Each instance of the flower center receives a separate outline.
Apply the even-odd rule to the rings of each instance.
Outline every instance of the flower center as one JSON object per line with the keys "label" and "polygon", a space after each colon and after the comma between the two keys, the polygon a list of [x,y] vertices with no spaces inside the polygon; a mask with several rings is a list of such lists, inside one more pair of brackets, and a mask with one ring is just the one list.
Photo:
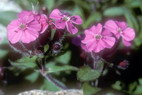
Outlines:
{"label": "flower center", "polygon": [[96,37],[95,38],[98,40],[99,40],[103,37],[102,36],[98,34],[94,36]]}
{"label": "flower center", "polygon": [[64,16],[63,19],[65,21],[69,21],[70,19],[70,17],[66,16]]}
{"label": "flower center", "polygon": [[26,25],[24,24],[22,24],[18,27],[23,30],[26,29]]}
{"label": "flower center", "polygon": [[118,31],[121,35],[123,33],[121,28],[118,28]]}

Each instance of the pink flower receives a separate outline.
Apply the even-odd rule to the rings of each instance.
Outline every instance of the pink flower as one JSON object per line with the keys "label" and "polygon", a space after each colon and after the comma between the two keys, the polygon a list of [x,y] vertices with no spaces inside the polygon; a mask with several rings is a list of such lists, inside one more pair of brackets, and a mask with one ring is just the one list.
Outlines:
{"label": "pink flower", "polygon": [[110,20],[108,20],[105,24],[105,26],[104,27],[108,30],[112,32],[116,37],[118,40],[121,36],[122,37],[122,41],[125,46],[129,46],[132,44],[130,43],[135,37],[135,33],[134,29],[127,26],[126,22],[122,22]]}
{"label": "pink flower", "polygon": [[24,16],[31,16],[35,19],[34,20],[38,21],[41,25],[41,29],[40,33],[44,33],[46,29],[47,29],[49,25],[48,24],[48,19],[46,15],[37,13],[33,11],[23,11],[17,15],[19,16],[17,17],[22,18]]}
{"label": "pink flower", "polygon": [[18,15],[19,18],[15,20],[11,21],[11,22],[8,26],[7,28],[8,32],[8,40],[13,44],[14,44],[21,41],[21,42],[25,43],[29,43],[35,40],[39,37],[40,33],[43,33],[46,29],[48,26],[49,25],[45,22],[47,19],[47,17],[43,15],[39,14],[36,14],[31,11],[24,11],[19,14]]}
{"label": "pink flower", "polygon": [[59,29],[64,29],[66,25],[68,32],[70,32],[71,34],[75,34],[79,31],[78,30],[73,24],[79,24],[77,25],[82,24],[82,20],[80,16],[69,16],[68,14],[62,13],[57,9],[55,9],[51,12],[50,17],[51,18],[55,20],[55,26]]}
{"label": "pink flower", "polygon": [[96,53],[97,53],[106,48],[111,48],[115,43],[115,38],[110,36],[112,35],[106,30],[102,31],[103,29],[102,30],[102,25],[100,24],[96,25],[98,26],[93,26],[89,29],[85,30],[85,37],[83,41],[82,39],[82,47],[85,51],[89,52],[93,52],[92,51]]}

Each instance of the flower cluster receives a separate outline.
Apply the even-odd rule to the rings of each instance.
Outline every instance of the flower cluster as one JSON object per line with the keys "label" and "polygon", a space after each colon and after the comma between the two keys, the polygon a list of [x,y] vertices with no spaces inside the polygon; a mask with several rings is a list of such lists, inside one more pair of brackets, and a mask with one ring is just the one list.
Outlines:
{"label": "flower cluster", "polygon": [[56,28],[54,29],[64,29],[66,25],[66,27],[69,33],[74,34],[78,32],[78,29],[72,24],[82,24],[82,20],[80,16],[69,16],[67,13],[63,13],[58,10],[59,9],[54,9],[49,16],[49,19],[45,14],[41,14],[33,11],[22,11],[22,12],[18,14],[18,19],[11,21],[7,28],[8,32],[8,40],[13,44],[20,42],[25,43],[29,43],[36,40],[40,35],[40,34],[44,33],[49,26],[50,25],[55,25]]}
{"label": "flower cluster", "polygon": [[[53,25],[54,27],[54,29],[64,29],[66,28],[68,32],[72,34],[76,34],[78,31],[78,29],[73,25],[75,24],[79,25],[83,23],[83,22],[80,16],[74,15],[76,16],[71,16],[67,13],[62,12],[58,9],[54,9],[49,16],[48,18],[47,15],[38,13],[33,11],[22,11],[22,12],[18,14],[18,19],[11,21],[7,28],[8,32],[8,40],[13,44],[18,43],[16,42],[29,43],[36,40],[40,35],[40,34],[44,33],[49,26]],[[100,23],[91,27],[90,29],[86,29],[84,33],[85,33],[85,36],[83,40],[81,37],[81,46],[85,51],[89,52],[93,52],[97,53],[105,49],[106,48],[112,48],[115,44],[115,43],[119,41],[119,39],[122,39],[122,41],[125,46],[129,46],[131,45],[131,41],[135,38],[135,33],[133,28],[127,26],[126,22],[115,21],[113,20],[108,20],[104,25],[104,26],[101,24]]]}
{"label": "flower cluster", "polygon": [[88,52],[93,52],[97,53],[101,51],[106,48],[112,48],[114,46],[115,42],[121,38],[122,38],[122,41],[125,46],[129,46],[131,45],[131,41],[135,38],[135,34],[134,29],[127,26],[126,22],[121,22],[112,20],[108,20],[103,27],[101,24],[96,25],[98,26],[93,26],[89,29],[85,30],[85,38],[81,41],[82,43],[81,45],[84,50]]}

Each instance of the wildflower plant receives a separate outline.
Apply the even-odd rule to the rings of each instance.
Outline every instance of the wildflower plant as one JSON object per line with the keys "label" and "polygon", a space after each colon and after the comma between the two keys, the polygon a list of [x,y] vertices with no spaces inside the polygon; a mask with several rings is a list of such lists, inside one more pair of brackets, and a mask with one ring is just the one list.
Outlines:
{"label": "wildflower plant", "polygon": [[[115,64],[108,61],[104,56],[106,53],[110,54],[115,51],[118,47],[122,46],[121,41],[125,47],[130,47],[135,39],[135,29],[129,26],[125,20],[121,20],[115,19],[110,18],[101,22],[96,23],[84,29],[80,29],[80,26],[84,24],[82,17],[76,14],[72,16],[72,14],[56,8],[49,13],[44,13],[43,11],[25,10],[19,13],[16,19],[10,22],[7,27],[7,38],[11,47],[23,55],[24,59],[20,59],[15,62],[9,60],[12,65],[17,66],[25,66],[25,67],[34,69],[38,77],[39,73],[46,79],[59,89],[70,89],[54,77],[53,73],[63,72],[69,71],[73,71],[76,73],[76,77],[78,82],[83,84],[78,88],[82,88],[85,94],[86,95],[90,95],[94,94],[102,89],[101,81],[107,74],[107,70],[111,68],[115,70],[119,74],[119,70],[125,70],[128,66],[129,62],[127,60],[123,61],[119,64]],[[78,65],[66,64],[73,60],[77,60],[77,58],[71,59],[71,51],[72,49],[71,44],[75,47],[81,49],[77,52],[81,60],[81,65],[77,66]],[[89,89],[88,93],[86,89]],[[25,62],[25,58],[27,61]],[[50,84],[45,84],[48,85]]]}

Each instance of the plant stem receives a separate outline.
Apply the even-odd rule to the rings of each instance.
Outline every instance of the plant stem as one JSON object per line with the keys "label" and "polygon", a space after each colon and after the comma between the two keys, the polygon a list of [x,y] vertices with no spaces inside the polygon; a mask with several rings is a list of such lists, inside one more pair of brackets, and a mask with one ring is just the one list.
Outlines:
{"label": "plant stem", "polygon": [[52,83],[61,89],[66,89],[68,88],[64,86],[57,82],[57,80],[51,76],[51,75],[46,72],[48,70],[46,70],[44,62],[45,62],[45,61],[44,57],[41,61],[41,59],[37,60],[37,62],[36,62],[38,67],[39,67],[41,75],[50,82]]}
{"label": "plant stem", "polygon": [[50,74],[44,73],[41,69],[40,71],[41,75],[45,77],[48,81],[52,83],[61,89],[66,89],[68,88],[58,83],[56,79],[54,79]]}

